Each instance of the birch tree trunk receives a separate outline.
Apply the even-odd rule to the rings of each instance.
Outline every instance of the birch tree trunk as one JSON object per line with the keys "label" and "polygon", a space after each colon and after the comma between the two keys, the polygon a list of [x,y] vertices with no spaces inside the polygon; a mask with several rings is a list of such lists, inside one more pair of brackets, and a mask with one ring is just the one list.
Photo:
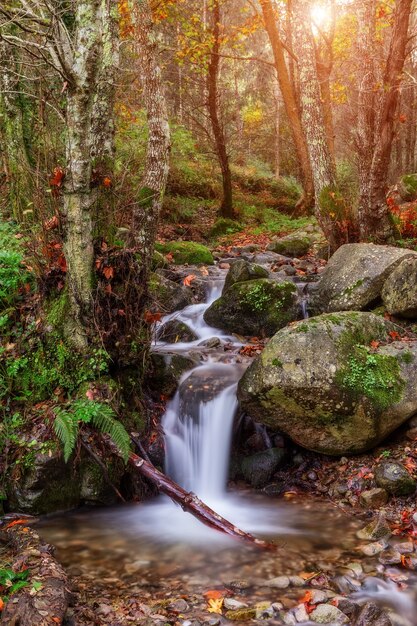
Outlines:
{"label": "birch tree trunk", "polygon": [[336,188],[335,166],[329,148],[321,100],[320,86],[318,81],[317,74],[314,41],[311,28],[310,11],[310,5],[308,0],[293,0],[292,6],[293,14],[293,29],[294,43],[297,51],[300,92],[301,118],[303,128],[307,142],[314,183],[316,215],[319,222],[333,251],[343,242],[338,227],[324,204],[324,194],[331,192]]}
{"label": "birch tree trunk", "polygon": [[360,182],[360,196],[358,216],[361,239],[383,243],[388,242],[393,238],[394,229],[386,199],[391,152],[394,136],[400,88],[408,40],[408,29],[412,4],[412,0],[397,0],[393,20],[389,50],[381,86],[376,94],[375,75],[372,52],[375,46],[375,13],[370,13],[375,7],[374,2],[360,6],[359,25],[364,18],[369,19],[368,26],[363,21],[358,34],[358,46],[362,70],[359,82],[357,141],[358,147]]}
{"label": "birch tree trunk", "polygon": [[138,55],[144,100],[146,108],[149,133],[145,168],[141,188],[138,194],[138,198],[133,210],[132,221],[132,242],[138,249],[141,254],[143,269],[143,275],[145,282],[149,274],[160,214],[169,171],[169,164],[171,145],[167,109],[161,73],[157,58],[158,52],[157,37],[155,32],[151,8],[148,0],[138,0],[134,10],[136,21],[136,37],[138,45]]}
{"label": "birch tree trunk", "polygon": [[299,204],[299,208],[305,210],[312,207],[314,203],[314,184],[307,145],[302,126],[294,88],[289,76],[285,60],[283,48],[276,22],[276,18],[271,0],[260,0],[265,27],[268,34],[273,52],[277,76],[292,134],[300,168],[304,194]]}
{"label": "birch tree trunk", "polygon": [[208,110],[217,154],[221,170],[222,177],[223,195],[222,202],[219,213],[221,217],[234,219],[232,183],[228,152],[227,151],[225,132],[219,116],[219,99],[218,82],[220,67],[220,29],[221,17],[219,0],[213,0],[212,5],[212,24],[211,31],[213,43],[208,67],[207,82]]}

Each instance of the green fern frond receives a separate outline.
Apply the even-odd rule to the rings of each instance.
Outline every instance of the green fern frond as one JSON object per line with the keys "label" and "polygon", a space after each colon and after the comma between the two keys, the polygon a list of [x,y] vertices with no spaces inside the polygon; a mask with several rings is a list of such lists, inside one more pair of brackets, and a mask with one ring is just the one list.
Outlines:
{"label": "green fern frond", "polygon": [[78,423],[73,414],[59,409],[56,413],[54,424],[54,429],[56,434],[61,441],[64,449],[64,459],[66,463],[73,452],[75,446],[78,434]]}
{"label": "green fern frond", "polygon": [[109,435],[119,450],[125,462],[127,462],[130,450],[130,439],[129,435],[121,422],[114,418],[114,413],[108,405],[103,404],[101,411],[93,415],[91,420],[92,424],[101,431]]}

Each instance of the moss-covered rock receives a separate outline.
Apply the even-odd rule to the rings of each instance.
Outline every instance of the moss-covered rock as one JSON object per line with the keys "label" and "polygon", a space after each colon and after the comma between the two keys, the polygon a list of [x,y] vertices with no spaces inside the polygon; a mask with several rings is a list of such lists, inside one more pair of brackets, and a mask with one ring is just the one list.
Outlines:
{"label": "moss-covered rock", "polygon": [[158,331],[157,336],[158,340],[170,343],[187,342],[192,342],[198,338],[196,334],[184,322],[174,319],[163,324]]}
{"label": "moss-covered rock", "polygon": [[401,177],[397,185],[398,189],[401,199],[405,202],[411,202],[417,199],[417,174],[408,174]]}
{"label": "moss-covered rock", "polygon": [[166,255],[168,254],[172,255],[173,262],[177,265],[194,264],[203,264],[210,265],[214,263],[214,260],[212,254],[208,248],[202,244],[188,241],[181,241],[177,242],[160,243],[155,244],[156,250]]}
{"label": "moss-covered rock", "polygon": [[387,278],[404,259],[411,257],[417,258],[417,253],[411,250],[392,247],[361,243],[363,244],[348,244],[341,246],[331,258],[321,278],[314,298],[313,309],[322,312],[329,312],[350,310],[355,311],[366,309],[380,297],[383,286]]}
{"label": "moss-covered rock", "polygon": [[243,335],[260,336],[264,337],[273,335],[277,330],[284,327],[287,323],[296,319],[297,313],[297,297],[295,284],[288,282],[277,282],[266,278],[236,283],[229,287],[218,300],[214,301],[204,314],[204,319],[207,324],[226,331]]}
{"label": "moss-covered rock", "polygon": [[165,269],[167,268],[169,264],[166,258],[162,253],[155,250],[152,257],[152,262],[151,267],[152,271],[156,271],[158,269]]}
{"label": "moss-covered rock", "polygon": [[244,227],[234,220],[227,218],[218,218],[211,228],[209,232],[209,237],[214,239],[222,236],[235,233],[241,231]]}
{"label": "moss-covered rock", "polygon": [[154,304],[154,308],[165,314],[173,313],[175,311],[180,310],[192,303],[193,299],[193,294],[190,288],[186,287],[168,279],[160,274],[156,273],[152,273],[150,277],[149,286],[149,292]]}
{"label": "moss-covered rock", "polygon": [[384,461],[378,465],[375,471],[375,480],[378,486],[385,490],[392,495],[401,496],[405,496],[413,494],[415,492],[417,485],[416,481],[410,476],[405,466],[400,463],[393,461]]}
{"label": "moss-covered rock", "polygon": [[311,242],[309,238],[305,236],[301,236],[296,234],[292,234],[273,241],[268,245],[267,249],[271,251],[285,256],[294,257],[301,257],[308,253],[311,246]]}
{"label": "moss-covered rock", "polygon": [[251,263],[243,259],[238,260],[233,262],[226,276],[223,293],[235,283],[264,278],[268,278],[269,274],[267,270],[263,267],[254,263]]}
{"label": "moss-covered rock", "polygon": [[[417,343],[396,342],[374,348],[370,347],[372,341],[381,342],[389,338],[389,333],[394,327],[387,321],[370,313],[344,312],[314,317],[281,330],[272,338],[261,355],[249,367],[239,384],[239,398],[243,409],[256,420],[286,433],[295,441],[308,449],[332,455],[360,453],[375,445],[417,411],[417,390],[414,383],[417,375]],[[404,358],[404,354],[411,354],[411,358]]]}
{"label": "moss-covered rock", "polygon": [[159,352],[155,352],[150,355],[150,361],[146,379],[147,384],[155,397],[159,399],[160,395],[172,396],[175,392],[182,376],[185,372],[190,370],[197,365],[197,361],[185,356],[178,354],[164,354]]}
{"label": "moss-covered rock", "polygon": [[417,319],[417,256],[412,256],[403,260],[392,272],[385,282],[382,291],[382,298],[387,311],[391,314],[410,319]]}

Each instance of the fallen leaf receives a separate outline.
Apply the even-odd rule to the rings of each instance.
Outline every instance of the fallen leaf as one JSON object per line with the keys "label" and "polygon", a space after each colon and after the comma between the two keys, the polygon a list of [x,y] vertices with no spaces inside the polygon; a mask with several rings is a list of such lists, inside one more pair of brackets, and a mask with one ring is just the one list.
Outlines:
{"label": "fallen leaf", "polygon": [[219,590],[212,589],[207,591],[203,594],[207,599],[219,599],[223,597],[223,595],[221,591]]}
{"label": "fallen leaf", "polygon": [[196,275],[192,274],[191,274],[184,278],[183,283],[184,286],[190,287],[192,280],[193,282],[196,278]]}
{"label": "fallen leaf", "polygon": [[373,340],[370,344],[371,348],[375,349],[379,347],[380,343],[379,341]]}
{"label": "fallen leaf", "polygon": [[209,599],[208,605],[209,604],[208,612],[213,613],[219,614],[222,615],[223,598],[219,598],[217,599]]}
{"label": "fallen leaf", "polygon": [[114,268],[110,266],[104,267],[102,272],[106,279],[109,280],[114,277]]}
{"label": "fallen leaf", "polygon": [[2,611],[4,607],[4,602],[0,597],[0,611]]}
{"label": "fallen leaf", "polygon": [[22,525],[27,523],[27,520],[23,519],[18,519],[9,523],[5,528],[5,530],[6,530],[13,527],[17,525]]}
{"label": "fallen leaf", "polygon": [[151,324],[160,321],[163,315],[159,312],[153,313],[150,311],[145,311],[144,315],[144,319],[146,323]]}
{"label": "fallen leaf", "polygon": [[112,182],[111,178],[107,177],[106,176],[103,180],[103,186],[107,188],[111,187],[112,183]]}

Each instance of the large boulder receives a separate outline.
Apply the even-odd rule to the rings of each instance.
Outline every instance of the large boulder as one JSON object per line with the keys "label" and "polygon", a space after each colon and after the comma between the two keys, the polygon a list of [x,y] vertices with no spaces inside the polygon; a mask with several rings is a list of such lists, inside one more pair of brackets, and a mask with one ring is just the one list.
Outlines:
{"label": "large boulder", "polygon": [[214,327],[233,333],[255,336],[271,336],[278,330],[283,327],[289,322],[296,319],[298,310],[297,303],[297,288],[292,282],[278,282],[267,279],[258,279],[233,284],[207,309],[204,315],[205,322]]}
{"label": "large boulder", "polygon": [[175,282],[157,273],[152,273],[150,278],[149,287],[150,294],[153,301],[153,308],[165,314],[173,313],[173,312],[184,308],[193,302],[193,294],[191,289]]}
{"label": "large boulder", "polygon": [[279,331],[247,370],[239,384],[238,394],[242,408],[257,421],[288,434],[295,442],[308,449],[332,455],[341,455],[359,453],[371,448],[417,411],[417,342],[409,343],[396,342],[383,346],[378,343],[388,339],[394,325],[371,313],[343,312],[338,314],[326,314],[297,323]]}
{"label": "large boulder", "polygon": [[239,259],[232,264],[226,276],[223,291],[223,293],[235,283],[264,278],[268,278],[269,274],[267,270],[261,266],[254,263],[251,263],[243,259]]}
{"label": "large boulder", "polygon": [[385,281],[397,266],[405,259],[411,257],[417,257],[417,253],[411,250],[379,245],[361,243],[363,244],[347,244],[340,247],[331,258],[321,278],[314,301],[314,308],[322,312],[329,312],[351,310],[362,310],[368,307],[379,298]]}
{"label": "large boulder", "polygon": [[267,249],[273,252],[290,257],[298,257],[303,256],[308,253],[312,243],[310,239],[307,235],[302,236],[302,235],[295,233],[296,234],[291,234],[273,241],[268,245]]}
{"label": "large boulder", "polygon": [[417,256],[410,256],[402,261],[392,272],[385,282],[382,291],[382,298],[387,311],[391,314],[413,319],[417,317]]}

